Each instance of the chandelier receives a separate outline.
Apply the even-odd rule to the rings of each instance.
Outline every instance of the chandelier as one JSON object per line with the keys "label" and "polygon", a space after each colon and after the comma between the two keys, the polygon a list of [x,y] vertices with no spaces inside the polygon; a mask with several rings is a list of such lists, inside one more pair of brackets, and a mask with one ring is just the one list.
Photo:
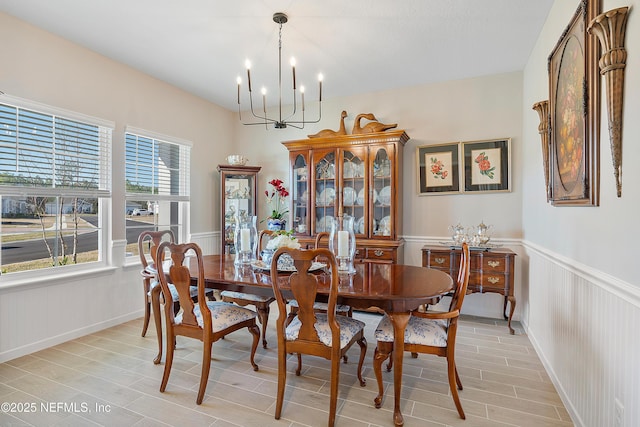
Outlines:
{"label": "chandelier", "polygon": [[311,121],[305,120],[304,86],[300,86],[301,109],[302,120],[292,120],[297,111],[297,107],[295,63],[295,59],[291,58],[293,90],[293,105],[291,114],[283,119],[282,104],[282,27],[288,20],[287,14],[281,12],[276,12],[273,16],[273,21],[279,25],[278,56],[278,68],[279,114],[277,119],[268,117],[266,111],[266,88],[262,87],[261,91],[262,97],[262,112],[255,113],[252,94],[251,75],[250,70],[251,64],[248,58],[245,64],[247,71],[247,83],[249,96],[250,110],[253,116],[261,121],[249,122],[243,122],[241,112],[241,78],[237,77],[238,95],[237,99],[239,118],[242,124],[247,125],[260,125],[264,124],[266,129],[268,124],[273,123],[276,129],[282,129],[291,126],[299,129],[303,129],[305,124],[319,122],[321,118],[322,84],[323,77],[321,73],[318,76],[319,86],[318,119]]}

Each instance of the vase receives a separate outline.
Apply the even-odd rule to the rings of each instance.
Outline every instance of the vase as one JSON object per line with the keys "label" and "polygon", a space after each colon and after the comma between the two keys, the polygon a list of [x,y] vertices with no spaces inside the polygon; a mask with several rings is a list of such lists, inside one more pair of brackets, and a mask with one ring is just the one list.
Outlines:
{"label": "vase", "polygon": [[354,232],[354,217],[348,216],[338,218],[331,223],[331,231],[329,237],[329,248],[336,258],[338,266],[338,273],[343,274],[355,274],[355,268],[353,264],[356,249],[356,240]]}
{"label": "vase", "polygon": [[267,229],[271,231],[276,231],[285,230],[286,228],[286,220],[284,219],[280,219],[268,218],[267,221]]}
{"label": "vase", "polygon": [[235,258],[235,265],[248,265],[255,260],[255,255],[258,241],[258,237],[256,225],[257,217],[255,216],[249,216],[247,217],[237,218],[234,235],[234,241],[236,257]]}

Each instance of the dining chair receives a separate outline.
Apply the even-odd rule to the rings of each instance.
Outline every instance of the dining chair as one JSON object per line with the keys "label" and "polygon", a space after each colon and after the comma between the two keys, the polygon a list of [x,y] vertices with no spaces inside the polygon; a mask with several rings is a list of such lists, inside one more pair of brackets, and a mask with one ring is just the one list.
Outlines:
{"label": "dining chair", "polygon": [[[165,240],[175,244],[175,236],[172,230],[162,230],[160,231],[145,231],[141,232],[138,238],[138,251],[142,266],[141,275],[143,278],[143,288],[145,303],[145,312],[143,322],[142,336],[144,337],[147,331],[151,313],[151,292],[158,284],[156,269],[156,255],[158,246]],[[171,291],[176,311],[179,309],[179,297],[173,284],[169,284],[169,290]],[[190,292],[191,298],[195,301],[197,298],[197,287],[192,286]],[[209,299],[215,299],[213,296],[213,290],[207,290],[206,295]]]}
{"label": "dining chair", "polygon": [[[351,306],[343,304],[338,304],[336,307],[336,314],[345,315],[352,318],[353,311]],[[297,313],[298,309],[298,302],[294,299],[288,302],[290,309],[287,324],[294,319]],[[314,244],[315,250],[323,247],[321,243],[323,239],[328,239],[330,233],[326,232],[320,232],[316,234]],[[316,301],[314,304],[314,310],[321,313],[327,313],[327,303]],[[347,363],[347,357],[345,354],[344,362]],[[325,261],[322,257],[317,261]]]}
{"label": "dining chair", "polygon": [[[262,327],[262,342],[263,348],[267,348],[266,332],[270,309],[270,305],[276,300],[273,297],[257,295],[248,293],[231,291],[224,290],[220,294],[221,299],[226,302],[233,302],[241,306],[253,305],[255,307],[258,314],[258,318]],[[263,247],[265,238],[273,234],[272,230],[261,230],[259,234],[257,248],[256,259],[260,259],[260,254]]]}
{"label": "dining chair", "polygon": [[[364,331],[365,324],[357,319],[336,314],[339,281],[335,256],[327,249],[302,250],[283,247],[275,252],[271,268],[271,281],[279,312],[276,326],[278,345],[278,381],[275,419],[280,419],[285,392],[287,355],[296,352],[298,361],[296,376],[300,376],[302,367],[302,353],[322,357],[331,361],[329,427],[334,425],[336,413],[340,360],[356,341],[360,347],[360,356],[357,371],[357,377],[362,387],[367,383],[362,376],[362,368],[367,347]],[[298,302],[298,312],[294,319],[287,325],[286,301],[282,291],[284,286]],[[318,288],[327,284],[328,279],[329,293],[326,313],[319,313],[314,309]],[[283,254],[288,254],[293,260],[296,272],[284,275],[278,274],[277,261]],[[317,256],[327,258],[329,272],[317,274],[310,270]]]}
{"label": "dining chair", "polygon": [[[251,310],[231,303],[220,301],[207,301],[205,297],[205,288],[203,259],[200,247],[194,243],[179,244],[164,242],[158,247],[158,277],[167,300],[165,305],[166,333],[166,343],[175,343],[177,335],[197,339],[203,342],[202,368],[199,388],[196,403],[201,404],[204,396],[210,370],[212,347],[214,342],[239,329],[247,328],[253,336],[250,358],[250,362],[255,372],[259,369],[254,359],[260,336],[260,331],[256,323],[256,313]],[[198,298],[196,304],[189,298],[192,274],[188,266],[184,265],[186,255],[195,254],[197,266],[197,288]],[[165,391],[171,370],[175,346],[167,344],[167,352],[163,376],[160,387],[160,393]],[[180,312],[174,310],[172,294],[169,290],[169,278],[174,285],[179,296]],[[164,262],[167,252],[170,256],[171,264]]]}
{"label": "dining chair", "polygon": [[[143,278],[143,286],[145,305],[145,310],[143,322],[142,337],[146,335],[150,319],[151,311],[151,292],[153,288],[158,285],[157,276],[154,270],[156,263],[156,255],[158,246],[164,241],[175,242],[175,234],[170,230],[164,230],[162,231],[143,231],[138,238],[138,251],[142,267],[141,274]],[[173,285],[168,288],[174,297],[175,305],[174,309],[179,309],[178,296]]]}
{"label": "dining chair", "polygon": [[[457,391],[463,389],[457,370],[455,362],[455,345],[458,320],[463,301],[466,294],[469,280],[470,260],[468,244],[464,243],[462,247],[462,252],[456,285],[447,312],[436,312],[432,311],[422,312],[415,311],[411,315],[404,336],[404,350],[411,353],[416,358],[418,353],[432,354],[446,358],[449,385],[453,399],[459,415],[462,419],[466,419]],[[383,396],[382,363],[392,354],[394,343],[394,330],[389,317],[385,314],[378,325],[375,332],[377,344],[374,354],[373,368],[378,384],[378,395],[374,400],[376,408],[380,408]],[[387,366],[387,371],[391,371],[391,361]]]}

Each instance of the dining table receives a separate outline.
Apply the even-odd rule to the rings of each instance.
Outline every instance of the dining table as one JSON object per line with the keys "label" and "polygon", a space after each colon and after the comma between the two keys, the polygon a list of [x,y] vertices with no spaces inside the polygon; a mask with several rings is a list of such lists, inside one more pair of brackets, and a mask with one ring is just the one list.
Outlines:
{"label": "dining table", "polygon": [[[394,405],[394,425],[399,426],[403,425],[403,417],[400,410],[404,349],[404,334],[412,311],[451,291],[454,285],[452,277],[448,274],[439,270],[411,265],[363,262],[354,264],[356,270],[354,274],[339,275],[338,294],[338,303],[350,305],[357,310],[373,309],[386,313],[392,322],[395,336],[393,355]],[[204,281],[207,288],[236,291],[268,296],[273,296],[270,270],[259,268],[260,264],[234,265],[235,256],[227,254],[221,255],[207,255],[203,256]],[[162,331],[160,309],[160,286],[156,286],[152,292],[152,304],[158,337],[159,351],[153,363],[160,363],[162,355]],[[328,296],[331,276],[321,267],[317,272],[319,297]],[[197,277],[197,264],[194,257],[187,262],[195,284]],[[277,278],[283,281],[285,298],[287,293],[286,282],[292,272],[284,271]]]}

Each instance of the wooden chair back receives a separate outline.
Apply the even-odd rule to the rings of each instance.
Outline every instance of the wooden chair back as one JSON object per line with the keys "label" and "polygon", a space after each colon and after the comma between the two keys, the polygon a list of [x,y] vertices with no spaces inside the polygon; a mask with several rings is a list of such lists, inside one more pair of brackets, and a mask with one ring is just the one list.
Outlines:
{"label": "wooden chair back", "polygon": [[[141,275],[143,279],[143,291],[145,312],[143,321],[142,336],[146,335],[151,315],[151,299],[150,294],[152,281],[156,279],[156,274],[149,268],[149,256],[155,269],[157,249],[162,241],[176,242],[174,234],[171,230],[164,230],[162,231],[143,231],[138,238],[138,252],[142,266]],[[159,314],[153,314],[156,316],[156,327],[158,334],[162,333],[158,331]]]}
{"label": "wooden chair back", "polygon": [[274,231],[265,229],[259,232],[256,259],[260,259],[261,257],[261,251],[265,248],[268,241],[275,232]]}
{"label": "wooden chair back", "polygon": [[[310,250],[279,248],[274,255],[271,267],[272,284],[279,311],[279,316],[277,320],[278,346],[287,346],[289,352],[319,355],[330,358],[332,349],[328,348],[320,342],[314,326],[316,322],[316,313],[314,306],[319,285],[325,285],[328,278],[329,292],[327,310],[327,317],[331,331],[333,343],[339,343],[340,327],[335,319],[337,301],[338,283],[337,266],[335,256],[327,249],[323,248]],[[286,301],[282,291],[282,286],[286,286],[298,304],[297,315],[302,324],[297,344],[290,342],[285,343],[284,331],[287,317],[286,306]],[[277,260],[285,253],[291,257],[297,272],[287,276],[279,275],[277,268]],[[309,270],[317,257],[324,257],[328,262],[328,268],[331,272],[329,276],[315,274]],[[333,346],[337,355],[339,351],[339,344]]]}
{"label": "wooden chair back", "polygon": [[[328,247],[328,240],[330,233],[328,232],[320,232],[316,234],[314,244],[314,248],[317,249],[321,247],[329,248]],[[323,244],[323,240],[327,242]]]}
{"label": "wooden chair back", "polygon": [[147,256],[150,256],[153,263],[156,264],[156,257],[157,249],[162,242],[167,241],[174,244],[176,240],[173,231],[169,230],[164,230],[160,231],[145,231],[141,232],[138,238],[138,246],[139,256],[144,270],[149,265]]}
{"label": "wooden chair back", "polygon": [[[204,276],[202,254],[200,247],[194,243],[177,244],[163,241],[158,248],[158,258],[157,267],[159,279],[165,298],[165,313],[167,325],[175,325],[175,314],[173,306],[173,299],[168,284],[172,283],[176,288],[179,298],[179,304],[182,311],[182,326],[208,330],[211,330],[211,314],[206,305]],[[191,273],[188,266],[183,265],[188,252],[192,252],[196,259],[198,271],[197,288],[197,303],[200,307],[204,322],[203,328],[198,325],[194,311],[195,304],[190,294],[191,280]],[[168,255],[172,261],[168,272],[164,262]]]}

